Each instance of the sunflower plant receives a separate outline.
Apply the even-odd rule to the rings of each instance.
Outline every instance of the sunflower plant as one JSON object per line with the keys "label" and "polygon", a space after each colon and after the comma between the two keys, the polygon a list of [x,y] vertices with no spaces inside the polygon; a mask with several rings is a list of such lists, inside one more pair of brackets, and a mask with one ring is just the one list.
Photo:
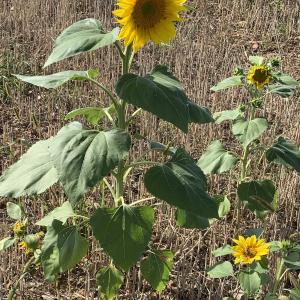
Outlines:
{"label": "sunflower plant", "polygon": [[[219,218],[219,208],[222,202],[213,198],[208,192],[206,177],[194,159],[182,148],[162,144],[130,131],[131,125],[134,124],[136,115],[142,110],[149,112],[187,133],[190,122],[201,124],[213,122],[213,118],[208,109],[197,104],[188,98],[182,85],[172,72],[165,65],[156,65],[154,69],[144,76],[131,72],[131,65],[138,50],[150,41],[159,44],[168,43],[174,38],[176,31],[175,22],[182,20],[179,14],[186,9],[184,0],[120,0],[114,13],[116,20],[121,26],[121,30],[117,27],[109,31],[105,30],[100,21],[93,19],[82,20],[66,28],[55,41],[53,49],[44,66],[48,66],[73,56],[111,46],[119,56],[122,70],[113,90],[103,84],[100,73],[97,69],[61,71],[53,74],[37,76],[15,75],[19,79],[29,84],[48,89],[56,89],[70,81],[84,81],[99,88],[110,102],[108,107],[82,107],[72,111],[66,115],[66,121],[81,117],[85,122],[72,121],[61,128],[56,135],[32,145],[21,159],[4,172],[0,180],[0,196],[16,198],[41,194],[57,183],[63,186],[66,201],[51,211],[35,224],[43,229],[45,233],[38,255],[45,279],[51,281],[58,280],[59,274],[71,269],[88,254],[91,237],[90,231],[110,260],[107,265],[102,266],[96,276],[99,293],[103,299],[115,299],[126,272],[139,262],[142,275],[154,289],[160,292],[165,288],[173,263],[174,254],[170,249],[158,248],[151,240],[155,211],[149,200],[158,198],[177,208],[176,217],[177,224],[189,228],[192,220],[202,228],[208,227],[213,220]],[[146,188],[154,197],[142,199],[131,199],[126,192],[130,174],[145,167],[144,183]],[[133,144],[139,143],[141,139],[148,144],[148,148],[138,159],[132,154]],[[148,152],[157,152],[157,160],[149,160]],[[13,242],[9,239],[3,243],[2,249],[6,248]],[[92,203],[85,201],[87,191]],[[21,246],[28,251],[27,240]]]}
{"label": "sunflower plant", "polygon": [[[226,257],[229,259],[218,262],[207,270],[208,275],[212,278],[232,278],[238,281],[239,287],[231,297],[226,297],[223,299],[240,299],[242,293],[244,300],[253,299],[275,300],[278,299],[299,299],[300,295],[300,287],[295,277],[294,272],[300,268],[300,245],[296,242],[290,240],[274,241],[267,243],[261,236],[263,232],[260,228],[246,231],[245,236],[241,235],[236,239],[232,239],[231,245],[227,244],[213,251],[214,257]],[[291,283],[292,289],[288,290],[289,298],[283,298],[287,297],[281,293],[281,284],[286,275]],[[272,263],[275,259],[276,268],[272,268]],[[233,259],[235,266],[231,262]]]}
{"label": "sunflower plant", "polygon": [[223,80],[210,89],[214,92],[218,92],[230,88],[243,88],[247,95],[248,99],[244,101],[237,107],[233,109],[214,113],[215,124],[220,124],[227,122],[231,123],[231,133],[240,144],[240,150],[230,151],[225,148],[220,140],[213,141],[199,159],[198,164],[205,174],[221,174],[237,167],[238,165],[238,170],[233,174],[239,174],[236,179],[237,185],[237,192],[233,191],[228,194],[232,195],[237,194],[236,217],[238,227],[241,219],[242,208],[245,207],[252,211],[258,218],[264,218],[268,212],[276,212],[278,205],[278,192],[274,183],[269,179],[264,177],[260,178],[255,178],[255,173],[262,165],[265,158],[268,163],[283,165],[300,173],[300,153],[299,146],[282,136],[278,136],[277,140],[272,144],[264,144],[262,141],[263,136],[270,127],[263,111],[267,105],[269,95],[275,95],[283,98],[287,98],[293,95],[298,86],[298,82],[289,75],[279,70],[280,64],[279,59],[274,59],[268,60],[260,56],[249,56],[249,67],[245,68],[235,68],[233,76]]}

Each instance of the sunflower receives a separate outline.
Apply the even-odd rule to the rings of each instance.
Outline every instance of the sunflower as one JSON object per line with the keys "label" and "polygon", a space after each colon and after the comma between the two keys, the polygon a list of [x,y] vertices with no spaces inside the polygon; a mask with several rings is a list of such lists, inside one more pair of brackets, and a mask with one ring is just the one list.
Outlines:
{"label": "sunflower", "polygon": [[269,245],[266,243],[264,239],[257,239],[255,235],[253,235],[253,236],[245,238],[243,236],[239,236],[239,240],[233,239],[233,240],[237,245],[232,247],[233,253],[234,258],[235,256],[235,262],[236,264],[240,263],[249,264],[253,263],[254,261],[258,261],[262,259],[262,256],[268,255],[269,251]]}
{"label": "sunflower", "polygon": [[250,67],[248,71],[247,79],[249,83],[255,85],[257,89],[261,89],[265,87],[264,86],[268,85],[272,77],[270,73],[270,70],[264,65],[254,65]]}
{"label": "sunflower", "polygon": [[13,225],[13,231],[15,235],[20,236],[24,233],[26,226],[24,222],[19,221],[17,222]]}
{"label": "sunflower", "polygon": [[26,243],[27,242],[23,240],[23,242],[22,240],[19,244],[20,249],[26,253],[24,254],[28,254],[27,255],[31,253],[33,253],[33,249],[29,247],[30,246]]}
{"label": "sunflower", "polygon": [[186,10],[184,4],[187,0],[119,0],[118,3],[119,9],[114,10],[113,14],[118,17],[117,22],[123,26],[120,32],[119,37],[120,39],[124,39],[126,46],[133,44],[133,50],[136,52],[149,41],[155,42],[156,44],[167,43],[175,37],[176,31],[174,22],[182,20],[178,14],[182,11]]}

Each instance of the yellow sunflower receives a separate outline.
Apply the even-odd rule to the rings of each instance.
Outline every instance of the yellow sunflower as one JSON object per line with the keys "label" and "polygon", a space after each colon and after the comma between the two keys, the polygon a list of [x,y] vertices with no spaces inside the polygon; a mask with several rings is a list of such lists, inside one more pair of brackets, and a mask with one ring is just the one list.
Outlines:
{"label": "yellow sunflower", "polygon": [[238,263],[251,264],[255,261],[257,261],[261,260],[263,256],[267,255],[269,252],[269,246],[265,241],[264,239],[257,239],[255,235],[253,235],[253,236],[245,238],[243,236],[239,236],[239,240],[233,239],[233,240],[237,245],[232,247],[233,253],[234,258],[235,256],[235,263],[238,264]]}
{"label": "yellow sunflower", "polygon": [[186,10],[184,4],[187,0],[119,0],[117,4],[120,8],[113,11],[113,14],[118,17],[118,22],[123,26],[120,32],[119,37],[120,39],[124,39],[126,46],[133,44],[133,50],[136,52],[149,41],[153,41],[157,44],[166,43],[170,42],[171,39],[175,37],[176,31],[174,22],[182,20],[178,14],[182,11]]}
{"label": "yellow sunflower", "polygon": [[248,71],[247,79],[249,83],[255,85],[257,89],[261,89],[265,87],[264,86],[268,85],[272,77],[270,73],[270,70],[264,65],[254,65],[250,67]]}
{"label": "yellow sunflower", "polygon": [[27,255],[31,253],[33,253],[33,249],[29,247],[29,246],[24,240],[20,242],[19,245],[20,249],[26,253],[24,254],[28,254]]}
{"label": "yellow sunflower", "polygon": [[25,230],[26,226],[24,222],[19,221],[17,222],[13,225],[13,231],[15,235],[19,236],[23,234]]}

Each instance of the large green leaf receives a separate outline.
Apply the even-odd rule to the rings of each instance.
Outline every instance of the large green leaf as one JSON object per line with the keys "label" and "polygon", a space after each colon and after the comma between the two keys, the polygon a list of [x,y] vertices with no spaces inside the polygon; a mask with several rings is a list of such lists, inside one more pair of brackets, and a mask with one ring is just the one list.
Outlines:
{"label": "large green leaf", "polygon": [[106,33],[103,28],[101,23],[97,20],[93,19],[86,19],[75,23],[70,26],[63,31],[58,37],[55,42],[53,51],[46,62],[44,66],[45,67],[69,57],[85,52],[95,50],[112,44],[118,39],[119,28],[115,28],[110,32]]}
{"label": "large green leaf", "polygon": [[99,270],[96,276],[96,283],[100,294],[103,300],[113,300],[118,294],[118,292],[123,282],[124,278],[122,272],[121,272],[112,265],[110,265]]}
{"label": "large green leaf", "polygon": [[181,227],[189,229],[195,229],[193,228],[201,229],[205,229],[209,227],[210,223],[209,224],[209,219],[201,217],[197,215],[192,212],[181,209],[177,209],[176,212],[175,216],[176,220],[176,224]]}
{"label": "large green leaf", "polygon": [[268,85],[268,91],[271,93],[276,94],[284,98],[286,98],[291,97],[294,93],[296,89],[294,86],[285,85],[279,84]]}
{"label": "large green leaf", "polygon": [[2,251],[10,247],[15,243],[17,239],[13,237],[7,237],[1,240],[0,241],[0,251]]}
{"label": "large green leaf", "polygon": [[99,208],[91,218],[90,222],[95,236],[104,250],[113,260],[116,265],[119,266],[126,271],[140,259],[151,238],[152,228],[154,220],[154,210],[150,207],[133,207],[124,205],[118,208]]}
{"label": "large green leaf", "polygon": [[105,176],[113,169],[117,166],[119,162],[127,156],[131,143],[128,133],[118,129],[107,131],[86,130],[76,122],[66,126],[58,133],[50,147],[51,156],[58,171],[60,179],[68,196],[74,204],[78,202],[88,189],[93,187]]}
{"label": "large green leaf", "polygon": [[220,124],[225,121],[232,121],[237,119],[238,118],[243,116],[242,111],[241,113],[240,109],[236,109],[232,110],[227,110],[219,112],[214,113],[213,116],[214,119],[216,124]]}
{"label": "large green leaf", "polygon": [[189,122],[190,123],[196,123],[203,124],[207,123],[214,122],[214,118],[212,116],[211,112],[205,107],[200,106],[193,102],[189,101],[188,104]]}
{"label": "large green leaf", "polygon": [[262,217],[269,211],[275,211],[277,204],[277,198],[278,196],[274,185],[271,180],[263,180],[261,181],[254,181],[241,183],[238,187],[238,195],[240,200],[243,201],[245,205],[259,216]]}
{"label": "large green leaf", "polygon": [[76,215],[70,203],[71,202],[66,201],[68,202],[64,202],[61,206],[56,208],[43,218],[35,224],[41,226],[51,226],[54,220],[58,220],[62,222],[64,224],[67,220],[67,219]]}
{"label": "large green leaf", "polygon": [[256,293],[259,289],[261,284],[261,279],[258,273],[253,271],[248,272],[246,271],[241,271],[239,274],[238,278],[242,289],[244,290],[244,292],[250,295],[252,295]]}
{"label": "large green leaf", "polygon": [[243,118],[238,118],[234,123],[232,128],[233,134],[237,137],[244,147],[246,147],[253,141],[259,138],[265,131],[268,127],[268,124],[266,119],[262,118],[257,118],[250,121],[247,120]]}
{"label": "large green leaf", "polygon": [[67,227],[62,225],[61,221],[54,220],[51,226],[48,227],[42,247],[41,260],[44,271],[45,277],[48,280],[53,281],[57,278],[58,273],[63,272],[73,267],[86,255],[88,248],[88,241],[82,237],[75,226]]}
{"label": "large green leaf", "polygon": [[249,56],[249,62],[254,65],[262,65],[264,61],[264,57],[258,56]]}
{"label": "large green leaf", "polygon": [[294,78],[289,75],[285,73],[275,73],[277,74],[273,74],[273,76],[276,80],[277,81],[282,84],[288,86],[296,88],[299,84]]}
{"label": "large green leaf", "polygon": [[86,80],[90,79],[88,71],[78,71],[68,70],[70,71],[65,71],[48,75],[35,76],[15,75],[17,78],[25,82],[32,84],[36,86],[43,87],[47,89],[54,89],[64,84],[69,81],[74,80]]}
{"label": "large green leaf", "polygon": [[70,112],[65,116],[65,120],[69,120],[73,119],[78,116],[84,116],[88,122],[89,122],[94,125],[98,124],[100,120],[108,114],[110,115],[116,112],[114,105],[111,106],[106,108],[94,107],[89,107],[76,109]]}
{"label": "large green leaf", "polygon": [[164,290],[169,280],[169,275],[171,271],[173,266],[173,262],[174,254],[169,250],[151,250],[150,254],[146,259],[141,262],[141,272],[144,277],[156,291],[161,292]]}
{"label": "large green leaf", "polygon": [[281,164],[288,165],[295,169],[296,171],[300,173],[300,151],[297,145],[294,144],[286,140],[282,137],[279,137],[277,142],[271,147],[267,150],[266,155],[266,156],[269,161],[273,161]]}
{"label": "large green leaf", "polygon": [[173,124],[186,133],[188,130],[188,125],[190,122],[205,123],[213,121],[207,109],[199,106],[189,100],[185,93],[181,84],[168,70],[166,66],[159,65],[149,74],[143,77],[132,74],[127,74],[121,77],[117,84],[116,90],[118,95],[127,102],[143,109]]}
{"label": "large green leaf", "polygon": [[212,278],[221,278],[231,276],[233,275],[233,268],[232,264],[228,261],[223,261],[216,263],[214,266],[210,267],[207,271],[208,275]]}
{"label": "large green leaf", "polygon": [[83,237],[79,234],[77,227],[71,226],[61,231],[58,235],[57,246],[59,250],[59,261],[62,271],[65,271],[73,267],[87,254],[88,246],[88,241]]}
{"label": "large green leaf", "polygon": [[210,144],[199,160],[197,164],[203,171],[206,174],[219,174],[227,171],[233,168],[239,159],[233,155],[229,152],[225,150],[222,144],[218,139]]}
{"label": "large green leaf", "polygon": [[20,220],[23,216],[24,214],[23,210],[21,206],[11,202],[7,202],[7,206],[6,204],[7,209],[7,213],[9,217],[16,220]]}
{"label": "large green leaf", "polygon": [[17,198],[21,196],[38,194],[42,193],[58,181],[58,175],[56,170],[52,163],[48,149],[49,145],[54,141],[51,137],[50,139],[36,143],[22,156],[20,160],[13,165],[7,170],[4,173],[0,178],[0,196]]}
{"label": "large green leaf", "polygon": [[213,255],[216,257],[218,257],[232,254],[234,252],[232,248],[233,247],[229,245],[225,245],[213,251]]}
{"label": "large green leaf", "polygon": [[149,192],[155,196],[179,208],[192,212],[200,217],[209,218],[218,218],[218,208],[215,202],[206,192],[207,187],[205,175],[190,156],[182,149],[178,149],[170,161],[164,164],[152,167],[145,175],[145,185]]}
{"label": "large green leaf", "polygon": [[211,88],[211,90],[215,92],[229,88],[243,85],[243,80],[242,82],[243,76],[233,76],[228,78],[227,78],[223,80],[216,85]]}

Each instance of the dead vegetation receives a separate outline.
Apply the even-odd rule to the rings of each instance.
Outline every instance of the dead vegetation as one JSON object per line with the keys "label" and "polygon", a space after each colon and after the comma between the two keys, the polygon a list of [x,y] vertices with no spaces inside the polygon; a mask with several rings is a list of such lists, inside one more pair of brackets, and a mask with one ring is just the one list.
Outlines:
{"label": "dead vegetation", "polygon": [[[39,74],[68,69],[84,70],[91,67],[100,69],[102,80],[109,86],[118,79],[112,70],[120,67],[112,52],[106,49],[77,57],[43,70],[42,65],[50,51],[53,39],[67,26],[80,19],[92,17],[102,20],[107,28],[112,28],[111,13],[114,0],[82,0],[78,1],[64,0],[2,0],[0,4],[0,30],[1,38],[0,61],[0,173],[21,156],[31,143],[54,134],[63,123],[64,115],[73,108],[107,104],[108,99],[89,85],[74,84],[56,91],[48,91],[20,83],[12,77],[12,73],[27,74]],[[190,12],[186,21],[180,25],[178,35],[171,47],[147,47],[137,59],[135,70],[142,72],[150,70],[155,62],[168,63],[183,82],[191,98],[214,112],[235,107],[244,100],[244,95],[237,90],[213,95],[208,89],[220,79],[231,74],[233,66],[246,64],[247,56],[255,52],[268,57],[273,56],[280,57],[285,70],[300,81],[300,2],[296,0],[196,0],[192,3],[197,8]],[[178,229],[170,218],[174,212],[165,204],[156,213],[157,220],[154,230],[154,242],[163,247],[170,247],[177,252],[175,267],[172,273],[170,284],[161,296],[156,295],[143,280],[137,268],[133,268],[124,283],[120,299],[222,299],[222,296],[237,295],[237,286],[228,280],[210,280],[203,271],[216,260],[210,255],[212,250],[231,240],[235,224],[232,214],[206,231]],[[62,275],[57,286],[43,281],[41,271],[34,272],[23,281],[18,299],[97,299],[95,284],[95,274],[108,258],[100,252],[97,243],[91,241],[91,254],[72,272]],[[268,167],[265,163],[257,176],[271,178],[275,181],[280,192],[280,208],[277,214],[270,215],[264,222],[255,221],[252,215],[244,214],[242,228],[265,227],[267,239],[284,238],[300,228],[300,186],[299,175],[283,168]],[[144,112],[138,118],[137,123],[142,125],[132,129],[154,140],[184,145],[194,158],[198,158],[204,149],[213,139],[222,138],[229,146],[235,143],[226,125],[192,126],[187,136]],[[273,126],[265,136],[265,142],[271,143],[278,134],[282,134],[300,144],[300,95],[299,90],[291,100],[281,100],[275,97],[268,98],[265,108],[261,113]],[[5,299],[10,285],[16,279],[26,260],[18,248],[14,248],[0,255],[0,299]],[[64,201],[64,196],[61,189],[55,188],[38,198],[24,198],[20,200],[26,208],[33,224],[45,213]],[[142,184],[142,174],[134,173],[131,178],[126,201],[132,201],[146,194]],[[210,178],[210,188],[216,193],[231,192],[233,181],[228,174]],[[11,221],[7,218],[5,208],[6,199],[0,199],[0,239],[10,231]],[[138,141],[133,148],[137,155],[145,145]],[[232,206],[236,205],[233,197]],[[290,284],[287,278],[286,287]]]}

